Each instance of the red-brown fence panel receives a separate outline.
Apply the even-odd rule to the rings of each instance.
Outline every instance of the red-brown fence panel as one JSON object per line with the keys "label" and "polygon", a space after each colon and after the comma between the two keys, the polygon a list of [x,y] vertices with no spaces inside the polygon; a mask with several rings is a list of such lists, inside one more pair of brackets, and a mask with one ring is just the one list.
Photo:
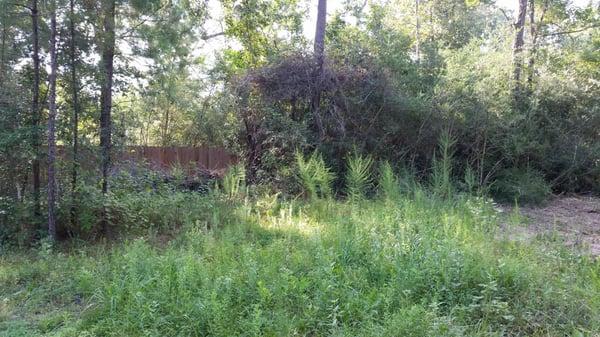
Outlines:
{"label": "red-brown fence panel", "polygon": [[[223,148],[197,147],[168,147],[146,146],[127,146],[113,152],[113,165],[117,167],[122,163],[129,161],[141,163],[142,162],[148,163],[153,169],[164,170],[169,170],[175,167],[180,167],[191,173],[199,169],[222,172],[228,167],[237,162],[237,157]],[[80,152],[80,160],[82,168],[87,169],[91,169],[98,166],[101,159],[99,155],[92,149],[82,149]],[[57,150],[58,155],[64,159],[69,161],[71,155],[69,149],[63,146],[59,146]]]}

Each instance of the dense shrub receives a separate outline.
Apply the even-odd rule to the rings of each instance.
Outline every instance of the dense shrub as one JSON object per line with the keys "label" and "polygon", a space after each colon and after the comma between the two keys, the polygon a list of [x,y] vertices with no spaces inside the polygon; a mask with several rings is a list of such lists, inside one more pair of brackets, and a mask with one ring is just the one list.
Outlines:
{"label": "dense shrub", "polygon": [[551,188],[540,172],[530,169],[511,168],[500,172],[497,179],[492,185],[491,190],[494,196],[499,200],[506,202],[515,202],[525,204],[539,204],[546,200],[551,195]]}
{"label": "dense shrub", "polygon": [[306,151],[319,150],[338,178],[336,188],[341,189],[347,167],[345,159],[355,148],[364,153],[369,153],[378,158],[389,158],[396,162],[408,155],[420,169],[426,168],[436,146],[441,120],[438,115],[424,111],[426,99],[410,101],[411,93],[398,87],[388,70],[376,59],[367,57],[357,64],[345,64],[333,59],[327,60],[319,85],[322,93],[319,114],[323,124],[323,135],[317,130],[315,115],[309,108],[314,85],[312,77],[314,61],[310,55],[292,54],[276,60],[262,67],[248,71],[242,78],[236,78],[232,84],[239,99],[236,108],[241,124],[241,139],[245,144],[245,155],[250,181],[278,182],[286,168],[293,165],[295,149]]}
{"label": "dense shrub", "polygon": [[[239,118],[243,121],[242,136],[247,141],[246,152],[247,164],[259,181],[277,183],[284,191],[294,176],[289,173],[295,150],[310,151],[318,149],[337,177],[334,186],[340,192],[348,168],[344,160],[355,149],[379,159],[411,167],[422,178],[438,173],[440,161],[434,160],[440,138],[445,135],[453,140],[453,154],[456,160],[443,170],[455,173],[448,177],[433,176],[447,181],[461,179],[459,172],[472,171],[473,182],[478,186],[489,186],[502,170],[517,167],[532,167],[539,171],[557,191],[598,191],[600,178],[600,148],[597,131],[600,121],[596,112],[597,100],[590,92],[579,89],[566,79],[559,76],[546,80],[530,93],[523,111],[512,106],[512,89],[504,79],[512,61],[502,44],[484,52],[480,47],[481,41],[474,40],[447,57],[448,70],[440,74],[426,95],[418,95],[398,77],[400,71],[409,71],[405,65],[385,62],[385,55],[339,60],[335,53],[327,62],[321,82],[322,96],[320,111],[325,135],[319,135],[310,106],[312,88],[311,75],[312,64],[310,56],[299,54],[284,57],[262,67],[248,72],[238,84],[240,93]],[[367,53],[371,43],[359,39],[364,45],[355,46]],[[417,99],[408,100],[409,95],[417,95]]]}

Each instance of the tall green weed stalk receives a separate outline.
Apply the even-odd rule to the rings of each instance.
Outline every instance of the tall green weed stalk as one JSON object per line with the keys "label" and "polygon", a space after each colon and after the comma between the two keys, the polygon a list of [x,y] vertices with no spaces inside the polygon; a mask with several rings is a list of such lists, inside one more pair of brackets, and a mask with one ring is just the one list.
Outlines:
{"label": "tall green weed stalk", "polygon": [[433,159],[431,180],[432,190],[435,195],[444,198],[452,196],[454,188],[452,181],[452,176],[453,156],[454,152],[453,147],[456,142],[452,137],[449,132],[444,132],[440,138],[438,148],[438,153]]}
{"label": "tall green weed stalk", "polygon": [[245,180],[245,172],[244,168],[242,164],[237,164],[229,168],[229,169],[223,178],[222,183],[223,191],[227,197],[231,199],[236,197],[240,194],[243,189]]}
{"label": "tall green weed stalk", "polygon": [[306,195],[312,199],[316,199],[320,197],[332,197],[332,183],[335,177],[335,176],[325,162],[321,154],[315,151],[306,159],[301,152],[296,151],[295,155],[298,177]]}
{"label": "tall green weed stalk", "polygon": [[355,150],[352,156],[348,157],[347,163],[346,184],[348,197],[352,200],[356,200],[364,198],[368,189],[372,183],[372,176],[371,172],[374,162],[371,156],[362,156]]}
{"label": "tall green weed stalk", "polygon": [[394,172],[392,167],[388,161],[384,161],[380,166],[379,171],[379,180],[378,184],[379,188],[379,192],[385,200],[393,200],[399,198],[400,194],[400,182],[398,178]]}

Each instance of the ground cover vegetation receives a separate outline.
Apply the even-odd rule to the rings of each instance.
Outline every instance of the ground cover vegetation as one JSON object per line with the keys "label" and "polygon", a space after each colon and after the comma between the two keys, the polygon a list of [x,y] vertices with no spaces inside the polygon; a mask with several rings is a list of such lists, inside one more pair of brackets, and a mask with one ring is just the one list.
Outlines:
{"label": "ground cover vegetation", "polygon": [[[277,193],[222,186],[206,195],[187,192],[157,191],[139,196],[144,201],[143,212],[137,213],[136,197],[129,196],[121,225],[134,227],[137,234],[117,243],[91,245],[77,242],[58,248],[43,240],[36,249],[1,255],[0,287],[3,296],[0,325],[6,336],[46,335],[50,336],[233,335],[437,336],[571,335],[592,336],[600,330],[597,314],[600,309],[600,264],[591,256],[568,249],[558,239],[540,236],[530,242],[514,241],[500,231],[498,207],[490,199],[460,191],[454,186],[422,185],[411,176],[397,176],[383,163],[379,176],[361,175],[365,158],[351,156],[349,174],[348,199],[336,201],[326,193],[322,195],[310,192],[321,179],[318,165],[310,167],[311,178],[301,178],[307,198],[282,200]],[[364,197],[370,181],[376,186],[373,198]],[[450,198],[436,192],[452,189]],[[159,230],[166,225],[170,231]]]}

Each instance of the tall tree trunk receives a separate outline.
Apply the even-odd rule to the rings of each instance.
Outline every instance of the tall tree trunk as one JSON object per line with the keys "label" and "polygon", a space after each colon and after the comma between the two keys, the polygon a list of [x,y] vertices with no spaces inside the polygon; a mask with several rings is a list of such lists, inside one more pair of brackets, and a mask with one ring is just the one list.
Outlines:
{"label": "tall tree trunk", "polygon": [[415,0],[415,16],[416,20],[415,39],[415,52],[417,65],[421,64],[420,63],[420,14],[420,0]]}
{"label": "tall tree trunk", "polygon": [[[115,0],[104,0],[102,4],[103,25],[102,36],[102,50],[101,55],[102,73],[101,96],[100,127],[100,145],[102,149],[102,191],[103,195],[107,194],[109,187],[108,177],[111,164],[111,140],[112,126],[111,117],[113,76],[115,47],[115,9],[116,5]],[[108,220],[104,209],[102,219],[102,229],[106,235],[108,231]]]}
{"label": "tall tree trunk", "polygon": [[548,5],[548,0],[544,1],[544,2],[539,20],[536,23],[535,18],[535,11],[534,0],[530,0],[529,4],[530,8],[529,12],[530,24],[530,32],[532,41],[531,44],[531,48],[529,52],[528,66],[527,87],[528,93],[532,93],[533,89],[533,81],[535,74],[535,66],[536,56],[538,45],[539,35],[539,31],[543,22]]}
{"label": "tall tree trunk", "polygon": [[31,111],[32,117],[32,140],[33,159],[32,163],[34,214],[37,222],[41,214],[40,209],[40,155],[39,150],[40,146],[39,125],[40,121],[39,100],[40,72],[39,43],[38,4],[38,0],[32,0],[31,9],[33,54],[32,52],[33,70],[32,99]]}
{"label": "tall tree trunk", "polygon": [[4,76],[6,65],[5,66],[6,60],[6,44],[8,29],[6,19],[3,15],[2,20],[2,39],[0,48],[0,88],[3,87]]}
{"label": "tall tree trunk", "polygon": [[72,157],[71,180],[71,197],[70,220],[72,227],[76,228],[78,222],[77,203],[77,183],[79,166],[78,141],[78,130],[79,108],[78,85],[76,68],[77,64],[75,26],[75,21],[74,0],[70,0],[70,18],[69,22],[70,38],[70,50],[71,82],[73,111],[72,120]]}
{"label": "tall tree trunk", "polygon": [[524,32],[527,9],[527,4],[528,0],[519,0],[519,9],[517,19],[514,25],[515,29],[515,37],[513,47],[513,95],[515,99],[515,102],[520,102],[522,98],[522,90],[521,77],[523,62],[522,54],[524,42]]}
{"label": "tall tree trunk", "polygon": [[51,239],[55,242],[57,237],[56,232],[56,219],[55,215],[56,197],[55,165],[56,155],[55,121],[57,112],[56,103],[56,86],[57,66],[56,43],[56,15],[55,0],[51,5],[50,44],[49,42],[50,60],[49,89],[49,99],[48,131],[48,190],[48,232]]}
{"label": "tall tree trunk", "polygon": [[318,6],[316,28],[315,33],[314,50],[315,56],[317,60],[318,66],[322,66],[324,58],[324,44],[326,24],[327,4],[327,0],[318,0]]}
{"label": "tall tree trunk", "polygon": [[316,63],[314,75],[314,92],[311,99],[311,110],[317,126],[321,140],[324,136],[324,130],[320,108],[321,94],[322,90],[321,83],[323,73],[325,38],[327,7],[327,0],[318,0],[318,7],[314,46],[314,52]]}

